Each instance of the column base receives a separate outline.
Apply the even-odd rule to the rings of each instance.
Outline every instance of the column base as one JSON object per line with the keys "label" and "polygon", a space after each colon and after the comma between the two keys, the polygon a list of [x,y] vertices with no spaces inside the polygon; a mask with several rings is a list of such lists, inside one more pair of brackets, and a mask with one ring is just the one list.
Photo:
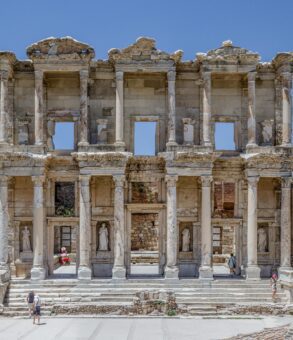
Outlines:
{"label": "column base", "polygon": [[202,280],[209,280],[209,281],[213,280],[213,268],[209,266],[201,266],[199,269],[199,279]]}
{"label": "column base", "polygon": [[89,143],[85,141],[81,141],[78,143],[78,147],[84,147],[89,146]]}
{"label": "column base", "polygon": [[81,280],[91,280],[92,276],[92,271],[89,267],[85,266],[79,266],[78,271],[78,279]]}
{"label": "column base", "polygon": [[31,270],[31,280],[44,280],[46,277],[46,273],[45,268],[41,267],[33,267]]}
{"label": "column base", "polygon": [[179,270],[177,266],[173,266],[175,267],[165,267],[165,279],[170,279],[175,280],[173,279],[178,280],[179,278]]}
{"label": "column base", "polygon": [[112,279],[115,280],[122,280],[126,279],[126,268],[122,266],[120,267],[116,266],[118,267],[113,267],[112,272]]}
{"label": "column base", "polygon": [[260,268],[257,266],[248,266],[246,269],[246,280],[260,280]]}
{"label": "column base", "polygon": [[293,283],[293,268],[291,267],[281,267],[278,269],[278,273],[279,279],[280,281]]}
{"label": "column base", "polygon": [[254,148],[258,146],[256,143],[248,143],[246,146],[246,148]]}

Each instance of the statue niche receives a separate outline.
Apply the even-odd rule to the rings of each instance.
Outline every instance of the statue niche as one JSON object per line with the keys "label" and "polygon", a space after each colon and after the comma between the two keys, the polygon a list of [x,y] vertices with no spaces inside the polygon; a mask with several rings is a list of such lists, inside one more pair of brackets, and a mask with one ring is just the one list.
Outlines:
{"label": "statue niche", "polygon": [[261,225],[258,227],[257,236],[257,249],[259,253],[264,253],[268,252],[268,226]]}
{"label": "statue niche", "polygon": [[179,251],[184,253],[191,252],[193,247],[192,246],[193,241],[192,232],[192,223],[186,222],[181,222],[179,226]]}
{"label": "statue niche", "polygon": [[97,246],[97,251],[109,251],[110,249],[110,244],[109,240],[110,238],[110,234],[109,230],[110,230],[108,222],[101,222],[97,227],[97,242],[98,248]]}
{"label": "statue niche", "polygon": [[32,247],[31,236],[32,234],[30,228],[27,226],[23,226],[25,227],[21,228],[20,235],[20,256],[21,260],[26,261],[27,261],[31,260],[33,256]]}

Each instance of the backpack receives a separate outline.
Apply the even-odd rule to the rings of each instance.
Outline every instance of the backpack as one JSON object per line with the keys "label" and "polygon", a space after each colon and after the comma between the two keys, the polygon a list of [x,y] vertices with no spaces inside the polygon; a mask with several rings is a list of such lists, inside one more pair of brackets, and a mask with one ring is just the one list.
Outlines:
{"label": "backpack", "polygon": [[28,303],[33,303],[34,301],[34,294],[31,292],[30,291],[28,298]]}

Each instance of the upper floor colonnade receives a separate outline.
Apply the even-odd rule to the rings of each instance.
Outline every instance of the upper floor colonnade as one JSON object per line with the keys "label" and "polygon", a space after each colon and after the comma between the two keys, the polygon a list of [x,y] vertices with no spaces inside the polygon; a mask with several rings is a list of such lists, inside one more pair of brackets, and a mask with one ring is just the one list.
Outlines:
{"label": "upper floor colonnade", "polygon": [[[179,50],[171,54],[161,51],[156,48],[154,39],[141,37],[133,44],[123,49],[111,49],[108,53],[109,58],[105,61],[94,60],[95,53],[93,48],[70,37],[44,39],[28,47],[27,52],[29,60],[19,61],[12,52],[0,52],[0,144],[19,144],[17,135],[24,124],[28,125],[28,135],[26,144],[47,147],[50,134],[48,122],[73,121],[77,123],[76,145],[84,150],[90,145],[99,144],[112,145],[114,149],[132,151],[131,142],[133,121],[156,121],[160,123],[160,132],[167,135],[160,138],[165,142],[158,151],[172,150],[179,145],[198,145],[202,147],[212,148],[214,144],[213,130],[216,122],[232,122],[235,126],[235,138],[239,140],[238,149],[253,149],[258,146],[260,139],[262,145],[267,145],[270,135],[272,140],[271,145],[291,146],[292,86],[293,52],[280,53],[270,62],[261,64],[259,55],[246,49],[234,46],[231,41],[223,42],[221,47],[205,53],[197,53],[195,61],[182,61],[183,52]],[[107,131],[108,137],[97,141],[94,136],[98,129]],[[61,82],[67,77],[72,77],[73,81]],[[54,82],[55,90],[51,87],[54,77],[59,79]],[[184,138],[183,130],[189,131]],[[264,131],[259,133],[260,125]],[[101,124],[98,128],[92,125]],[[142,83],[144,77],[149,77]]]}

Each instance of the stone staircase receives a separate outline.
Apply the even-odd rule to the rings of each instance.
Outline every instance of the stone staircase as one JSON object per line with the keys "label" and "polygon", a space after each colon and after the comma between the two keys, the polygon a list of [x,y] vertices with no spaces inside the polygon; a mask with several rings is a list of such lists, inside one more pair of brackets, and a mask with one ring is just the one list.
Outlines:
{"label": "stone staircase", "polygon": [[[219,314],[226,307],[230,307],[236,305],[256,305],[272,303],[270,285],[268,280],[264,280],[252,282],[248,282],[244,280],[217,280],[204,284],[198,280],[192,279],[185,279],[175,282],[171,282],[160,279],[133,279],[117,282],[110,280],[93,280],[89,282],[81,282],[75,279],[54,280],[50,279],[38,282],[32,282],[29,280],[21,280],[13,279],[10,284],[5,296],[4,305],[4,311],[2,315],[7,316],[28,316],[26,298],[29,291],[33,290],[38,293],[42,301],[42,315],[51,315],[54,306],[58,305],[60,306],[69,305],[73,306],[88,305],[111,307],[116,306],[123,308],[132,306],[137,293],[144,291],[170,291],[174,293],[178,307],[191,315],[210,315]],[[282,304],[286,304],[286,297],[279,287],[278,294],[278,302]]]}

